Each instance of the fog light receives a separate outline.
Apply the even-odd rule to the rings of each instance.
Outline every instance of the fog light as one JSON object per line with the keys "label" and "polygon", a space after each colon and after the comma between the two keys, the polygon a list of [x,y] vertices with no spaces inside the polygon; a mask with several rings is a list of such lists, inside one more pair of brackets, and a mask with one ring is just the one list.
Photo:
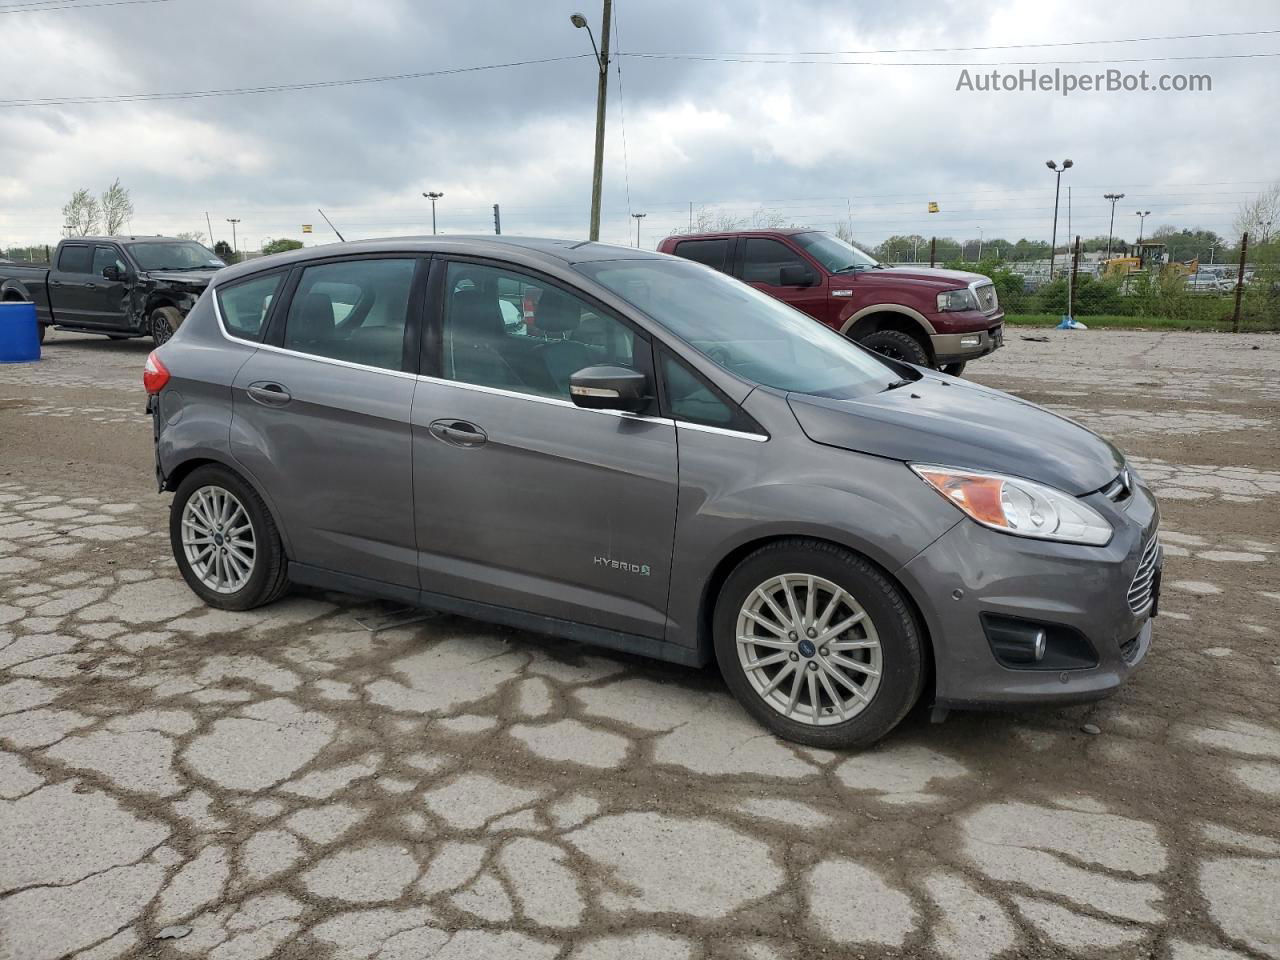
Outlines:
{"label": "fog light", "polygon": [[1047,633],[1042,627],[1027,623],[1005,621],[988,624],[987,631],[993,650],[1000,661],[1009,664],[1029,665],[1040,662],[1043,658],[1047,647]]}
{"label": "fog light", "polygon": [[961,337],[960,342],[961,346],[966,347],[979,345],[980,341],[980,336],[967,336],[965,337]]}
{"label": "fog light", "polygon": [[1097,665],[1098,659],[1089,641],[1075,629],[1066,626],[1032,621],[1019,618],[983,613],[981,620],[994,656],[1002,665],[1015,669],[1035,669],[1052,670],[1089,668]]}

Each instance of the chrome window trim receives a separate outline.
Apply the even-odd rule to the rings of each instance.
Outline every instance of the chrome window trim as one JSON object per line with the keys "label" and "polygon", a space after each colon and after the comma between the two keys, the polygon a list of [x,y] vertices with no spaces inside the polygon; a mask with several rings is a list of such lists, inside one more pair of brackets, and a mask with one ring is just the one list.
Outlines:
{"label": "chrome window trim", "polygon": [[745,439],[755,442],[769,442],[770,436],[684,421],[676,421],[679,430],[688,430],[722,436]]}
{"label": "chrome window trim", "polygon": [[416,374],[332,358],[262,343],[229,334],[225,326],[219,303],[218,290],[212,285],[209,289],[219,331],[225,339],[232,343],[285,356],[291,356],[350,369],[373,372],[410,380],[416,379]]}
{"label": "chrome window trim", "polygon": [[473,384],[462,381],[425,375],[417,375],[416,379],[420,382],[449,386],[469,391],[574,409],[586,413],[607,415],[634,421],[674,426],[677,422],[669,418],[647,416],[622,411],[593,409],[581,407],[568,400],[518,391]]}

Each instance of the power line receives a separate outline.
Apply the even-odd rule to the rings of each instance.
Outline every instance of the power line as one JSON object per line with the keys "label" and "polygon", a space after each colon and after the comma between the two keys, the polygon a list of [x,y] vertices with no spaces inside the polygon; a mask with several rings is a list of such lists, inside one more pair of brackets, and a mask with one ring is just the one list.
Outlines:
{"label": "power line", "polygon": [[80,10],[101,7],[110,7],[173,2],[173,0],[98,0],[98,2],[78,3],[70,3],[65,0],[47,0],[43,3],[39,0],[29,3],[0,6],[0,14],[51,12],[70,10]]}
{"label": "power line", "polygon": [[516,67],[577,60],[594,56],[591,54],[573,55],[409,73],[338,80],[317,81],[249,87],[161,93],[130,94],[114,96],[73,96],[0,100],[0,108],[161,101],[247,95],[298,90],[304,90],[437,77]]}
{"label": "power line", "polygon": [[[711,52],[717,56],[823,56],[953,52],[973,52],[1016,49],[1049,48],[1198,39],[1210,39],[1275,35],[1280,33],[1280,29],[1175,35],[1113,39],[1027,43],[963,47],[861,49],[830,51],[724,51]],[[666,55],[661,53],[635,53],[634,56],[651,56]]]}
{"label": "power line", "polygon": [[899,62],[802,59],[798,58],[772,59],[747,56],[733,56],[698,54],[631,53],[626,56],[642,59],[761,64],[897,67],[987,67],[1068,66],[1191,61],[1213,61],[1280,57],[1280,52],[1263,52],[1259,53],[1121,58],[1105,58],[1085,60],[994,61],[923,61]]}

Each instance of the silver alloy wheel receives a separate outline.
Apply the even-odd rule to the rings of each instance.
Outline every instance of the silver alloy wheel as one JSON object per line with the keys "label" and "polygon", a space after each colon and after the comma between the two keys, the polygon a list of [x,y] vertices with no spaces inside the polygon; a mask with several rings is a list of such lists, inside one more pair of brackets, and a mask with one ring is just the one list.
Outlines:
{"label": "silver alloy wheel", "polygon": [[184,554],[193,573],[206,587],[220,594],[235,594],[246,585],[254,570],[256,558],[256,538],[252,523],[243,505],[231,492],[217,485],[206,485],[195,490],[187,500],[181,516],[181,535]]}
{"label": "silver alloy wheel", "polygon": [[741,666],[753,688],[767,704],[783,716],[809,725],[822,726],[844,722],[859,714],[873,701],[880,683],[882,667],[881,643],[872,620],[855,598],[837,584],[812,574],[788,573],[768,579],[749,594],[736,620],[737,650]]}

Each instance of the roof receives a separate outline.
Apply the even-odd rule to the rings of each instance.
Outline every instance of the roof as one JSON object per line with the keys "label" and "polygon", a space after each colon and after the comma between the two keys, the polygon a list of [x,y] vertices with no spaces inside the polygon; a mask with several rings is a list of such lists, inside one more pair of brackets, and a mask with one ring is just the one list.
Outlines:
{"label": "roof", "polygon": [[794,227],[790,228],[747,228],[723,231],[716,231],[674,234],[668,238],[676,241],[692,239],[724,238],[742,236],[791,236],[809,233],[822,232],[812,227]]}
{"label": "roof", "polygon": [[179,238],[156,235],[116,235],[112,236],[80,236],[63,238],[63,243],[87,242],[110,242],[133,241],[166,242],[180,243],[189,241]]}
{"label": "roof", "polygon": [[356,254],[381,253],[446,253],[493,257],[534,264],[539,262],[560,267],[583,262],[628,259],[667,259],[667,255],[632,247],[596,242],[548,238],[484,235],[474,236],[439,235],[384,238],[325,244],[254,259],[218,272],[220,281],[278,266]]}

